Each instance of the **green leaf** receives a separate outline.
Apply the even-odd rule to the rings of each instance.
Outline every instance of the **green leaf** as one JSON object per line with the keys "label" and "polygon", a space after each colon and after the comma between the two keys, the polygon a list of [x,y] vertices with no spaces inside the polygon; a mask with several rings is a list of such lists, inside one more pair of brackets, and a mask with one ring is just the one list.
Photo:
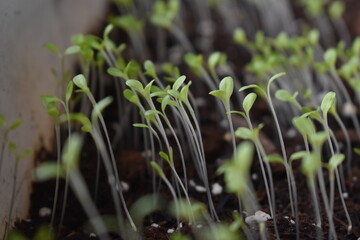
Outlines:
{"label": "green leaf", "polygon": [[308,41],[309,41],[311,45],[316,45],[318,43],[320,36],[320,34],[318,30],[314,29],[312,29],[307,35]]}
{"label": "green leaf", "polygon": [[244,127],[240,127],[235,131],[235,135],[240,138],[244,139],[248,139],[252,140],[254,139],[254,135],[253,131],[248,128]]}
{"label": "green leaf", "polygon": [[144,89],[142,83],[140,81],[131,79],[126,81],[126,85],[131,88],[140,93],[142,93]]}
{"label": "green leaf", "polygon": [[92,126],[91,122],[88,117],[81,113],[71,113],[68,115],[64,115],[60,116],[60,122],[64,122],[69,120],[70,121],[76,121],[82,124],[82,131],[87,132],[91,132],[92,130]]}
{"label": "green leaf", "polygon": [[183,84],[186,79],[186,76],[183,75],[179,77],[174,83],[172,87],[173,90],[178,91],[178,90]]}
{"label": "green leaf", "polygon": [[75,45],[69,47],[65,50],[64,54],[67,55],[75,54],[80,52],[81,50],[81,48],[79,46]]}
{"label": "green leaf", "polygon": [[15,230],[11,230],[6,240],[28,240],[28,238],[27,238],[21,233]]}
{"label": "green leaf", "polygon": [[226,95],[225,91],[221,90],[213,90],[215,91],[211,91],[209,94],[214,96],[220,99],[221,101],[226,102]]}
{"label": "green leaf", "polygon": [[27,149],[27,150],[22,151],[19,156],[21,159],[30,157],[32,153],[32,150]]}
{"label": "green leaf", "polygon": [[62,153],[62,160],[65,166],[65,170],[70,172],[74,170],[78,169],[80,154],[82,149],[83,143],[83,138],[78,134],[74,133],[66,140]]}
{"label": "green leaf", "polygon": [[242,117],[246,119],[247,117],[244,112],[238,111],[229,111],[225,113],[230,114],[238,114],[242,116]]}
{"label": "green leaf", "polygon": [[235,30],[233,34],[233,39],[236,44],[245,44],[247,42],[247,38],[246,34],[244,30],[240,28],[239,28],[235,29]]}
{"label": "green leaf", "polygon": [[12,123],[8,128],[8,131],[10,131],[15,129],[22,125],[22,120],[18,119],[13,122]]}
{"label": "green leaf", "polygon": [[358,155],[360,155],[360,148],[353,148],[353,151]]}
{"label": "green leaf", "polygon": [[336,49],[332,48],[331,48],[327,50],[326,51],[324,54],[324,59],[327,64],[331,67],[335,67],[335,65],[337,58],[337,54]]}
{"label": "green leaf", "polygon": [[321,162],[316,155],[317,154],[311,153],[309,153],[303,158],[301,168],[304,174],[309,177],[313,177],[321,166]]}
{"label": "green leaf", "polygon": [[345,155],[343,154],[336,154],[332,156],[329,161],[329,166],[331,170],[335,170],[337,167],[338,166],[344,161],[345,157]]}
{"label": "green leaf", "polygon": [[184,56],[184,60],[186,64],[192,68],[197,69],[202,68],[203,58],[201,54],[197,55],[196,55],[192,53],[188,53]]}
{"label": "green leaf", "polygon": [[114,28],[115,27],[111,24],[108,24],[105,28],[103,35],[104,40],[107,40],[109,35],[112,31]]}
{"label": "green leaf", "polygon": [[341,1],[333,1],[329,7],[329,15],[331,18],[336,20],[337,19],[341,18],[345,10],[345,4]]}
{"label": "green leaf", "polygon": [[321,103],[321,107],[320,107],[325,117],[329,111],[331,114],[335,114],[336,112],[336,93],[334,92],[328,92],[324,97]]}
{"label": "green leaf", "polygon": [[290,165],[292,161],[299,159],[303,159],[308,153],[307,151],[300,151],[293,153],[290,157],[289,159]]}
{"label": "green leaf", "polygon": [[180,99],[181,97],[181,96],[179,92],[172,89],[171,89],[167,91],[168,93],[168,94],[177,99]]}
{"label": "green leaf", "polygon": [[165,178],[165,175],[162,169],[161,168],[156,162],[152,161],[150,163],[151,166],[155,171],[161,178]]}
{"label": "green leaf", "polygon": [[125,76],[123,72],[119,69],[114,67],[111,67],[107,69],[107,73],[112,76],[117,77],[125,78]]}
{"label": "green leaf", "polygon": [[60,51],[57,45],[53,43],[46,43],[42,46],[46,49],[59,56],[61,55]]}
{"label": "green leaf", "polygon": [[33,238],[33,240],[43,240],[45,239],[50,240],[54,240],[55,238],[55,234],[53,230],[48,226],[40,226],[36,232]]}
{"label": "green leaf", "polygon": [[71,81],[70,80],[67,86],[65,96],[66,102],[69,102],[71,98],[73,91],[74,85],[75,84]]}
{"label": "green leaf", "polygon": [[113,102],[113,97],[111,96],[109,96],[105,98],[96,103],[94,107],[93,106],[92,115],[91,113],[92,117],[93,120],[99,117],[99,116],[103,110]]}
{"label": "green leaf", "polygon": [[251,142],[247,141],[245,141],[240,144],[239,144],[237,148],[236,153],[234,160],[235,163],[237,168],[238,168],[239,172],[249,174],[252,163],[254,151],[254,146]]}
{"label": "green leaf", "polygon": [[253,88],[258,89],[262,91],[263,91],[263,89],[257,85],[253,84],[249,84],[251,85],[244,86],[239,89],[239,92],[244,91],[248,89],[249,89]]}
{"label": "green leaf", "polygon": [[175,106],[176,106],[176,103],[175,102],[171,100],[169,95],[168,95],[164,97],[161,102],[161,108],[164,113],[166,109],[166,108],[168,105]]}
{"label": "green leaf", "polygon": [[180,99],[182,102],[189,103],[188,96],[190,86],[192,83],[191,81],[183,87],[180,92]]}
{"label": "green leaf", "polygon": [[269,81],[268,84],[268,89],[269,87],[272,83],[273,81],[287,74],[285,72],[281,72],[279,73],[278,73],[272,76]]}
{"label": "green leaf", "polygon": [[153,62],[149,60],[146,60],[144,63],[144,69],[146,70],[145,74],[152,77],[156,77],[156,73],[155,66]]}
{"label": "green leaf", "polygon": [[294,102],[293,96],[286,90],[284,89],[280,89],[276,91],[275,96],[278,100],[286,102]]}
{"label": "green leaf", "polygon": [[130,102],[135,103],[133,104],[139,105],[140,103],[140,101],[137,95],[136,95],[129,89],[125,89],[123,92],[124,97]]}
{"label": "green leaf", "polygon": [[159,152],[160,157],[164,159],[167,163],[171,165],[171,161],[170,160],[169,155],[162,151]]}
{"label": "green leaf", "polygon": [[314,132],[316,131],[314,123],[309,119],[304,117],[294,117],[292,121],[293,124],[300,133],[302,136],[307,138],[312,135],[316,133]]}
{"label": "green leaf", "polygon": [[271,163],[278,163],[284,165],[284,160],[281,156],[277,155],[267,155],[265,159],[267,161]]}
{"label": "green leaf", "polygon": [[224,64],[226,61],[226,55],[223,53],[219,52],[215,52],[211,54],[208,59],[208,64],[209,68],[214,70],[217,65]]}
{"label": "green leaf", "polygon": [[139,123],[135,123],[131,125],[134,127],[143,128],[145,128],[149,129],[149,126],[145,124]]}
{"label": "green leaf", "polygon": [[0,113],[0,127],[5,127],[6,126],[6,122],[5,117],[4,115]]}
{"label": "green leaf", "polygon": [[247,95],[246,96],[243,101],[242,106],[247,116],[248,114],[249,116],[249,113],[257,97],[258,96],[254,93],[250,93]]}
{"label": "green leaf", "polygon": [[233,78],[228,76],[228,77],[223,78],[220,82],[219,87],[219,89],[224,91],[225,93],[226,100],[229,101],[233,92],[234,87],[234,83]]}
{"label": "green leaf", "polygon": [[134,78],[134,79],[138,77],[140,72],[141,72],[141,67],[137,61],[135,60],[131,60],[127,65],[124,70],[125,75],[129,78]]}
{"label": "green leaf", "polygon": [[17,145],[13,142],[9,142],[8,146],[10,151],[15,155],[17,155]]}
{"label": "green leaf", "polygon": [[43,181],[47,181],[56,178],[59,170],[59,176],[64,178],[65,174],[64,170],[61,165],[59,165],[55,162],[46,162],[35,168],[33,174],[35,181],[41,182]]}
{"label": "green leaf", "polygon": [[74,84],[79,88],[85,92],[88,92],[89,90],[86,79],[85,79],[84,75],[80,74],[78,75],[76,75],[73,79]]}
{"label": "green leaf", "polygon": [[326,131],[321,131],[319,132],[318,132],[314,134],[312,134],[309,138],[310,143],[314,145],[321,146],[329,137],[329,133]]}

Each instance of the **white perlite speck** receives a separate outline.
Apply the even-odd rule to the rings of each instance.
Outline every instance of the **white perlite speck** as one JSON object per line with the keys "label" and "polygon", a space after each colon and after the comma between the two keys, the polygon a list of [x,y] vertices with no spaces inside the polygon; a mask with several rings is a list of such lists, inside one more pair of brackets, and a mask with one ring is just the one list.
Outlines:
{"label": "white perlite speck", "polygon": [[197,226],[196,224],[196,228],[202,228],[204,226],[202,224],[198,224]]}
{"label": "white perlite speck", "polygon": [[95,238],[96,236],[96,234],[95,233],[91,233],[90,232],[89,237]]}
{"label": "white perlite speck", "polygon": [[355,105],[350,102],[345,102],[347,103],[344,103],[342,110],[343,115],[347,117],[350,117],[357,113],[355,112],[357,111]]}
{"label": "white perlite speck", "polygon": [[152,222],[151,227],[158,228],[159,226],[159,224],[155,223],[153,223]]}
{"label": "white perlite speck", "polygon": [[295,221],[294,220],[290,220],[291,225],[292,224],[295,224]]}
{"label": "white perlite speck", "polygon": [[199,192],[206,192],[206,188],[200,185],[196,185],[195,188],[196,191]]}
{"label": "white perlite speck", "polygon": [[172,229],[168,229],[167,232],[169,234],[174,232],[175,230],[171,228]]}
{"label": "white perlite speck", "polygon": [[123,181],[121,181],[122,191],[125,192],[129,191],[130,187],[128,183]]}
{"label": "white perlite speck", "polygon": [[271,216],[268,214],[262,211],[257,211],[255,214],[250,216],[246,217],[245,221],[247,224],[256,223],[254,222],[258,223],[262,223],[267,221],[267,220],[271,219]]}
{"label": "white perlite speck", "polygon": [[218,195],[222,193],[223,189],[223,188],[219,183],[216,183],[212,184],[212,190],[211,190],[213,195]]}
{"label": "white perlite speck", "polygon": [[251,176],[252,180],[254,180],[254,181],[258,179],[258,175],[255,173],[254,172]]}
{"label": "white perlite speck", "polygon": [[195,181],[191,179],[190,181],[189,179],[189,184],[191,187],[195,187],[196,185]]}
{"label": "white perlite speck", "polygon": [[349,195],[347,192],[343,192],[345,193],[342,193],[343,198],[346,199],[350,196]]}
{"label": "white perlite speck", "polygon": [[50,213],[52,212],[50,208],[46,207],[42,207],[39,211],[39,216],[42,217],[46,217],[52,214]]}

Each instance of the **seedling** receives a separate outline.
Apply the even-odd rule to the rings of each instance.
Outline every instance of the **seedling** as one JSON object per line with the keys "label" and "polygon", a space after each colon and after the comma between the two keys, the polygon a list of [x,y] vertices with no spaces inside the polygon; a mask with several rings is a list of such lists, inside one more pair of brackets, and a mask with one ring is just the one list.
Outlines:
{"label": "seedling", "polygon": [[6,224],[5,230],[4,239],[6,239],[8,234],[9,228],[12,224],[11,224],[13,212],[14,204],[15,206],[17,185],[16,184],[18,180],[18,170],[19,164],[21,160],[27,158],[32,154],[32,150],[24,150],[22,151],[18,149],[17,145],[13,142],[8,142],[8,147],[11,152],[14,156],[15,158],[15,162],[13,171],[13,175],[12,182],[13,182],[11,194],[9,211],[8,214],[8,221]]}
{"label": "seedling", "polygon": [[9,141],[8,139],[9,133],[16,129],[17,128],[22,124],[22,121],[20,119],[13,121],[9,126],[6,122],[5,116],[1,114],[0,115],[0,127],[2,132],[1,135],[2,140],[0,154],[0,176],[1,174],[1,173],[3,161],[4,156],[5,148]]}
{"label": "seedling", "polygon": [[174,21],[178,14],[180,10],[180,0],[173,0],[166,2],[162,0],[157,0],[154,5],[152,14],[150,17],[150,22],[157,26],[168,30],[175,36],[186,52],[193,52],[193,47],[191,43],[184,32],[174,23]]}
{"label": "seedling", "polygon": [[232,138],[233,151],[234,157],[235,155],[236,150],[235,132],[234,134],[233,124],[231,116],[231,114],[230,99],[233,92],[234,84],[233,79],[230,77],[226,77],[221,80],[221,81],[219,85],[219,90],[215,90],[210,92],[209,94],[214,96],[220,99],[222,102],[224,106],[229,124],[229,126]]}

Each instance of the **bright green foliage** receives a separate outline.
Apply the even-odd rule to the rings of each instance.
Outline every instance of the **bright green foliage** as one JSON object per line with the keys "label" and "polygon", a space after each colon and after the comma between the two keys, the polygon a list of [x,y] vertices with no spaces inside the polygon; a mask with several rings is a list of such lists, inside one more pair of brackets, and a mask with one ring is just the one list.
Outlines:
{"label": "bright green foliage", "polygon": [[57,45],[53,43],[46,43],[42,46],[46,49],[57,55],[59,58],[61,55],[61,53]]}
{"label": "bright green foliage", "polygon": [[69,47],[65,50],[64,54],[66,55],[70,55],[79,53],[81,50],[81,48],[79,46],[75,45]]}
{"label": "bright green foliage", "polygon": [[331,48],[327,50],[326,51],[324,54],[324,59],[326,63],[327,63],[330,68],[335,68],[335,66],[337,58],[337,54],[336,49],[332,48]]}
{"label": "bright green foliage", "polygon": [[84,92],[86,93],[90,92],[90,89],[88,87],[87,82],[83,74],[78,74],[80,75],[75,76],[73,79],[74,84]]}
{"label": "bright green foliage", "polygon": [[239,28],[235,29],[235,30],[233,34],[233,39],[235,43],[240,44],[245,44],[247,42],[247,38],[246,34],[244,30],[240,28]]}
{"label": "bright green foliage", "polygon": [[192,201],[190,205],[186,199],[179,199],[177,203],[178,205],[178,209],[176,209],[176,204],[174,201],[170,204],[169,209],[169,210],[175,217],[176,213],[177,210],[181,218],[187,221],[191,221],[193,219],[196,221],[202,219],[207,210],[206,211],[207,208],[205,204],[200,202],[194,201]]}
{"label": "bright green foliage", "polygon": [[252,143],[246,141],[240,144],[237,148],[236,153],[234,159],[233,159],[222,164],[217,171],[220,174],[224,174],[224,178],[226,183],[226,187],[229,192],[234,193],[240,194],[244,194],[248,186],[247,186],[249,179],[248,179],[253,158],[254,148]]}
{"label": "bright green foliage", "polygon": [[121,28],[125,30],[126,31],[136,31],[141,32],[143,29],[143,23],[139,20],[133,15],[127,14],[129,15],[123,15],[119,17],[111,18],[110,21],[113,25]]}
{"label": "bright green foliage", "polygon": [[178,0],[162,1],[164,0],[157,0],[154,5],[153,11],[150,20],[154,25],[165,28],[170,28],[174,19],[176,18],[180,9],[180,1]]}
{"label": "bright green foliage", "polygon": [[191,238],[187,236],[177,232],[175,233],[170,236],[170,240],[191,240]]}
{"label": "bright green foliage", "polygon": [[124,73],[120,69],[113,67],[111,67],[107,69],[107,73],[112,76],[117,77],[123,78],[125,79],[126,77]]}
{"label": "bright green foliage", "polygon": [[77,134],[72,134],[67,140],[64,146],[62,153],[62,160],[66,170],[70,172],[74,170],[78,169],[80,156],[81,151],[83,143],[83,140],[81,136]]}
{"label": "bright green foliage", "polygon": [[332,156],[331,157],[329,161],[328,165],[331,171],[334,171],[345,159],[345,155],[343,154],[336,154]]}
{"label": "bright green foliage", "polygon": [[151,167],[153,168],[156,173],[161,177],[159,178],[164,178],[165,176],[165,174],[161,168],[156,162],[152,161],[153,162],[150,162]]}
{"label": "bright green foliage", "polygon": [[216,66],[221,65],[225,63],[226,63],[226,55],[223,53],[219,52],[215,52],[211,54],[208,59],[208,65],[210,69],[214,70]]}
{"label": "bright green foliage", "polygon": [[320,146],[318,147],[320,148],[322,146],[329,136],[329,133],[326,131],[322,131],[318,132],[310,136],[309,140],[312,145]]}
{"label": "bright green foliage", "polygon": [[235,231],[231,231],[231,230],[228,224],[220,223],[222,224],[217,224],[214,226],[212,227],[215,229],[209,229],[201,234],[205,236],[205,239],[210,240],[237,240],[242,239],[239,233]]}
{"label": "bright green foliage", "polygon": [[332,2],[328,9],[329,15],[332,19],[337,19],[341,18],[345,10],[345,6],[344,2],[340,1],[335,1],[333,2]]}
{"label": "bright green foliage", "polygon": [[215,90],[208,93],[218,98],[223,102],[225,106],[229,106],[230,102],[230,99],[233,92],[234,84],[233,79],[230,77],[226,77],[222,79],[219,85],[219,90]]}
{"label": "bright green foliage", "polygon": [[197,55],[193,53],[187,53],[186,55],[185,53],[184,59],[185,63],[194,70],[197,71],[202,67],[203,61],[203,56],[200,54]]}
{"label": "bright green foliage", "polygon": [[157,210],[160,210],[165,203],[164,203],[163,199],[158,196],[150,195],[146,195],[136,200],[136,202],[131,206],[130,211],[132,217],[136,226],[141,226],[143,223],[144,218],[150,214],[151,213]]}
{"label": "bright green foliage", "polygon": [[280,89],[275,92],[275,97],[279,100],[287,102],[294,103],[296,102],[296,98],[298,94],[298,92],[295,92],[292,96],[287,90],[283,89]]}
{"label": "bright green foliage", "polygon": [[146,60],[144,63],[144,68],[146,71],[145,70],[145,75],[147,75],[154,78],[156,77],[156,71],[154,63],[150,60]]}
{"label": "bright green foliage", "polygon": [[302,160],[301,171],[308,177],[313,177],[321,166],[321,162],[318,158],[318,156],[314,153],[307,153]]}
{"label": "bright green foliage", "polygon": [[45,239],[50,240],[55,239],[55,234],[53,230],[51,230],[51,228],[47,226],[41,226],[36,232],[33,238],[33,240],[43,240]]}
{"label": "bright green foliage", "polygon": [[[41,166],[36,167],[33,173],[33,174],[35,181],[46,181],[51,179],[55,179],[57,176],[64,177],[65,177],[65,173],[64,169],[55,162],[46,162],[46,163],[39,165]],[[58,176],[58,172],[59,170],[59,174]]]}
{"label": "bright green foliage", "polygon": [[258,96],[254,93],[249,93],[244,99],[242,105],[243,108],[247,116],[249,116],[249,113],[257,97]]}
{"label": "bright green foliage", "polygon": [[328,113],[332,114],[336,114],[336,93],[334,92],[328,92],[324,97],[323,99],[320,107],[325,117]]}
{"label": "bright green foliage", "polygon": [[259,133],[261,129],[264,125],[263,124],[259,124],[256,128],[252,130],[248,128],[244,127],[240,127],[235,131],[235,135],[240,138],[242,139],[251,140],[253,141],[257,139],[259,135]]}
{"label": "bright green foliage", "polygon": [[308,118],[304,117],[294,117],[292,121],[293,124],[296,128],[301,134],[303,136],[307,138],[308,137],[314,134],[316,130],[315,127],[314,123]]}
{"label": "bright green foliage", "polygon": [[62,100],[55,96],[51,95],[41,95],[40,97],[43,104],[47,110],[49,115],[53,117],[57,117],[59,115],[59,111],[57,108],[56,104],[62,102]]}

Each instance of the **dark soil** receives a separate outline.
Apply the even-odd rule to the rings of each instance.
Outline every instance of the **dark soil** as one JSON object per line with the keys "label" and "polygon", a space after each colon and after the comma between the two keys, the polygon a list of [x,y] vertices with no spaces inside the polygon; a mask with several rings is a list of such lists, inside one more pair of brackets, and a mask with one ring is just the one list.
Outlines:
{"label": "dark soil", "polygon": [[[141,142],[136,142],[133,138],[142,139],[140,132],[130,132],[138,136],[126,136],[115,151],[117,158],[121,179],[130,185],[130,190],[124,194],[129,207],[142,196],[152,193],[151,177],[141,147]],[[200,108],[201,124],[204,145],[208,167],[210,185],[217,182],[224,186],[223,178],[215,173],[221,161],[231,156],[231,144],[226,137],[226,131],[219,126],[220,116],[213,111],[214,99],[207,97],[207,90],[202,93],[202,87],[196,84],[192,90],[197,97],[205,98],[205,105]],[[345,215],[338,194],[335,198],[334,220],[339,239],[359,239],[360,232],[360,158],[354,155],[353,162],[352,174],[346,181],[346,187],[349,194],[346,203],[353,222],[353,230],[348,235]],[[29,237],[32,237],[40,225],[49,223],[50,215],[40,217],[39,212],[43,207],[52,208],[55,180],[43,183],[33,183],[32,206],[28,219],[17,222],[15,227]],[[277,225],[279,229],[281,239],[296,239],[295,225],[292,221],[285,171],[283,167],[278,165],[272,165],[273,176],[276,189]],[[57,229],[57,240],[75,240],[97,239],[89,234],[84,227],[87,219],[80,205],[72,193],[69,197],[63,226]],[[314,213],[306,181],[295,162],[294,169],[297,185],[297,194],[299,198],[300,234],[300,239],[316,239],[316,228],[314,224]],[[171,239],[167,229],[176,228],[176,220],[165,211],[158,211],[145,218],[143,231],[144,239],[149,240]],[[265,146],[267,153],[280,153],[279,147],[270,114],[265,103],[259,99],[253,109],[253,119],[258,123],[264,122],[266,126],[262,132],[261,139]],[[215,42],[215,49],[228,53],[231,62],[236,63],[238,77],[243,73],[243,66],[250,60],[250,55],[245,51],[231,44],[231,39],[222,32],[221,24],[217,23],[217,29],[220,36]],[[88,184],[90,192],[94,192],[95,184],[97,153],[93,141],[88,136],[82,155],[81,170]],[[114,208],[105,172],[102,167],[100,177],[101,179],[96,203],[101,214],[114,214]],[[232,212],[238,209],[236,197],[223,191],[223,193],[214,197],[215,206],[221,219],[228,222],[232,220]],[[259,166],[255,158],[252,170],[254,184],[259,202],[265,212],[269,212],[266,196]],[[360,5],[358,1],[345,1],[350,6],[345,19],[354,37],[359,34],[360,30],[358,22]],[[302,139],[299,137],[285,138],[288,154],[296,151],[303,146]],[[39,149],[37,156],[37,163],[50,159],[55,159],[54,153],[49,152],[45,149]],[[206,203],[205,193],[200,193],[190,186],[189,193],[190,197]],[[116,120],[116,108],[112,107],[105,114],[110,127]],[[190,161],[188,161],[189,179],[193,179],[196,183],[200,183]],[[190,226],[184,223],[180,231],[192,238],[194,226]],[[271,239],[275,239],[273,228],[273,221],[267,221],[267,227]],[[235,127],[246,126],[242,119],[234,117]],[[60,197],[57,212],[56,222],[58,222],[63,199]],[[323,221],[323,228],[324,239],[326,239],[328,229],[327,222]],[[186,68],[182,68],[182,72],[186,73],[192,79],[197,79]],[[352,142],[353,147],[360,146],[359,139],[353,137]],[[112,239],[122,239],[115,233],[111,233]],[[107,94],[113,95],[113,87],[109,86]],[[59,195],[63,197],[64,185],[63,181]],[[163,188],[166,198],[171,199],[171,195]],[[124,41],[123,33],[119,33],[119,41]],[[191,35],[195,30],[190,27],[188,31]],[[348,132],[352,135],[353,131],[350,127]],[[322,209],[323,220],[326,217]],[[159,226],[151,226],[152,222]]]}

